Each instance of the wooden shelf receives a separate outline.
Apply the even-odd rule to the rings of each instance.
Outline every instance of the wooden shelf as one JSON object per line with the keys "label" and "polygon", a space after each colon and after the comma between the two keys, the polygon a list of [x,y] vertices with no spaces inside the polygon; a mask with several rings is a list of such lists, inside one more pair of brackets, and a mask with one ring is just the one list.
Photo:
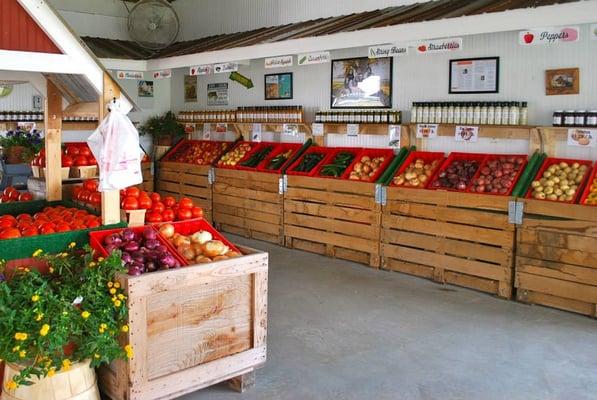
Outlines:
{"label": "wooden shelf", "polygon": [[[72,131],[91,130],[95,130],[98,125],[98,121],[63,121],[62,126],[64,131]],[[6,122],[0,123],[0,130],[9,130],[17,128],[17,121]],[[30,121],[36,123],[36,129],[43,130],[44,128],[44,121]]]}
{"label": "wooden shelf", "polygon": [[359,125],[359,134],[370,135],[388,135],[388,127],[391,125],[401,125],[399,124],[380,124],[358,123],[350,124],[352,123],[323,123],[324,129],[324,134],[346,134],[348,125]]}

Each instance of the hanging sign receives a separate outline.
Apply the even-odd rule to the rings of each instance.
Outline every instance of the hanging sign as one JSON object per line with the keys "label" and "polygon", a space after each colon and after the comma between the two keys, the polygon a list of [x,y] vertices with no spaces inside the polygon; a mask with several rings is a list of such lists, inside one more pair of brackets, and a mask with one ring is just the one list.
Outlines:
{"label": "hanging sign", "polygon": [[597,24],[592,24],[590,27],[590,35],[592,40],[597,40]]}
{"label": "hanging sign", "polygon": [[243,86],[248,89],[250,89],[254,87],[253,83],[251,79],[237,72],[233,72],[229,75],[229,79],[237,82]]}
{"label": "hanging sign", "polygon": [[580,147],[597,147],[597,129],[592,129],[574,128],[572,129],[568,129],[568,138],[567,143],[569,146]]}
{"label": "hanging sign", "polygon": [[436,138],[437,136],[438,125],[436,124],[418,124],[417,127],[416,134],[416,138]]}
{"label": "hanging sign", "polygon": [[373,58],[390,57],[408,55],[408,46],[394,45],[390,45],[376,46],[369,47],[368,52],[368,57]]}
{"label": "hanging sign", "polygon": [[226,123],[217,123],[215,129],[215,133],[222,134],[224,134],[228,132],[228,124]]}
{"label": "hanging sign", "polygon": [[359,124],[347,124],[347,131],[346,135],[350,137],[354,137],[359,135]]}
{"label": "hanging sign", "polygon": [[203,140],[211,140],[211,124],[207,123],[203,125]]}
{"label": "hanging sign", "polygon": [[389,139],[388,146],[392,148],[396,148],[399,149],[401,144],[401,140],[400,135],[401,132],[400,125],[389,125],[388,128],[388,135]]}
{"label": "hanging sign", "polygon": [[283,134],[289,136],[297,136],[299,132],[299,128],[297,124],[283,124]]}
{"label": "hanging sign", "polygon": [[331,61],[331,57],[329,51],[323,51],[325,52],[306,53],[297,55],[298,65],[309,65],[316,64],[327,63]]}
{"label": "hanging sign", "polygon": [[555,43],[568,42],[575,42],[579,40],[580,33],[578,26],[570,26],[568,27],[556,27],[540,28],[522,31],[519,32],[519,44],[524,46],[531,45],[550,45]]}
{"label": "hanging sign", "polygon": [[261,142],[262,138],[262,125],[259,123],[253,123],[252,125],[252,129],[251,140],[254,142]]}
{"label": "hanging sign", "polygon": [[172,74],[171,70],[169,69],[166,70],[156,71],[153,73],[153,78],[156,79],[162,79],[171,78]]}
{"label": "hanging sign", "polygon": [[238,63],[231,62],[227,63],[214,64],[213,69],[214,73],[225,73],[229,72],[238,71]]}
{"label": "hanging sign", "polygon": [[187,123],[185,124],[184,125],[184,129],[185,133],[191,135],[195,130],[195,124]]}
{"label": "hanging sign", "polygon": [[313,123],[312,126],[312,135],[315,136],[324,136],[324,124],[322,123]]}
{"label": "hanging sign", "polygon": [[455,126],[455,141],[460,142],[477,142],[478,140],[479,126]]}
{"label": "hanging sign", "polygon": [[289,56],[285,56],[277,57],[266,58],[264,64],[266,69],[288,67],[293,65],[293,57],[294,56],[290,55]]}
{"label": "hanging sign", "polygon": [[211,65],[200,65],[196,66],[190,67],[190,72],[188,73],[192,76],[201,75],[207,75],[213,73],[213,66]]}
{"label": "hanging sign", "polygon": [[143,72],[137,71],[118,71],[117,74],[117,78],[126,80],[127,79],[142,80],[144,77]]}
{"label": "hanging sign", "polygon": [[228,82],[221,83],[209,83],[207,86],[207,106],[216,105],[227,105],[229,100],[228,91]]}
{"label": "hanging sign", "polygon": [[447,52],[458,51],[462,50],[462,38],[445,38],[447,39],[430,40],[418,42],[415,45],[416,49],[419,54],[426,54],[443,52]]}

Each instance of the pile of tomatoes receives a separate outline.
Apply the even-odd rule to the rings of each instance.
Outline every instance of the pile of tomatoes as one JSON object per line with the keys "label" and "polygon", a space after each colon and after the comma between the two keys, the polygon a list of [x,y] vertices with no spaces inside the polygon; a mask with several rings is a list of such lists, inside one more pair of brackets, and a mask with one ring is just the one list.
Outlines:
{"label": "pile of tomatoes", "polygon": [[19,202],[24,202],[33,200],[32,194],[28,192],[20,192],[12,186],[8,186],[10,187],[5,188],[3,192],[1,193],[0,198],[0,203]]}
{"label": "pile of tomatoes", "polygon": [[190,198],[182,197],[178,203],[175,198],[171,196],[166,196],[162,198],[159,193],[149,193],[141,190],[135,187],[131,187],[121,191],[120,195],[121,199],[121,208],[125,210],[130,210],[143,209],[147,210],[145,218],[146,222],[152,223],[163,222],[179,221],[203,217],[203,211],[201,207],[195,206]]}
{"label": "pile of tomatoes", "polygon": [[85,180],[81,186],[74,186],[72,193],[72,199],[92,206],[97,207],[101,205],[101,193],[97,191],[99,183],[96,179],[88,179],[90,180]]}
{"label": "pile of tomatoes", "polygon": [[63,206],[55,206],[53,207],[45,207],[42,211],[38,212],[33,215],[23,213],[16,216],[10,215],[4,215],[0,216],[0,240],[50,234],[60,232],[65,232],[90,228],[95,228],[101,226],[101,217],[89,214],[87,211],[74,208],[67,208]]}
{"label": "pile of tomatoes", "polygon": [[[61,158],[61,163],[62,167],[81,166],[93,166],[98,164],[90,149],[86,143],[66,143],[62,151]],[[45,149],[42,149],[31,162],[31,165],[41,167],[45,167],[46,163],[45,153]]]}

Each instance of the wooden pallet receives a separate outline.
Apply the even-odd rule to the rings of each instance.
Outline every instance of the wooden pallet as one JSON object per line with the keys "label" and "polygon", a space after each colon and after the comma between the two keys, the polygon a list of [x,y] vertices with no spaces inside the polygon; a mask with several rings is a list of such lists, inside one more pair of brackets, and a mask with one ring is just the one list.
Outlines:
{"label": "wooden pallet", "polygon": [[466,193],[387,187],[387,203],[383,208],[381,242],[382,268],[419,276],[441,283],[447,283],[491,293],[504,298],[512,298],[513,259],[515,236],[515,227],[507,221],[508,197]]}
{"label": "wooden pallet", "polygon": [[113,400],[141,400],[172,399],[208,386],[235,378],[239,388],[245,387],[252,372],[266,362],[268,254],[240,246],[243,257],[133,277],[120,273],[117,278],[127,293],[129,310],[127,342],[133,347],[134,355],[128,363],[120,360],[100,369],[99,380],[102,391]]}
{"label": "wooden pallet", "polygon": [[203,208],[206,220],[213,221],[212,208],[212,187],[208,176],[211,167],[180,163],[163,161],[159,163],[157,185],[157,190],[161,196],[172,196],[178,199],[182,197],[188,197],[198,206]]}
{"label": "wooden pallet", "polygon": [[597,318],[597,208],[587,206],[564,204],[544,201],[525,199],[524,220],[517,233],[517,249],[515,283],[517,290],[517,299],[522,302],[542,305],[575,312]]}
{"label": "wooden pallet", "polygon": [[280,175],[262,172],[229,169],[217,168],[215,172],[215,181],[213,187],[213,202],[214,220],[217,226],[224,231],[251,238],[279,244],[283,244],[283,195],[279,193],[279,185]]}
{"label": "wooden pallet", "polygon": [[375,268],[380,267],[380,248],[379,244],[381,224],[381,206],[375,202],[375,183],[370,183],[289,175],[287,191],[284,196],[284,232],[286,246],[325,255],[349,260],[365,264]]}

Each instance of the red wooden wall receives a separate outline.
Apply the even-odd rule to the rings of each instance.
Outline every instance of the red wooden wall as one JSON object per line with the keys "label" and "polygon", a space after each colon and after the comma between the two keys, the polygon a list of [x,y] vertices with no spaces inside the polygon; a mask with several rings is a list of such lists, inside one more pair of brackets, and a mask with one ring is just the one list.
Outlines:
{"label": "red wooden wall", "polygon": [[62,53],[59,49],[16,0],[0,0],[0,49],[7,50],[52,53]]}

